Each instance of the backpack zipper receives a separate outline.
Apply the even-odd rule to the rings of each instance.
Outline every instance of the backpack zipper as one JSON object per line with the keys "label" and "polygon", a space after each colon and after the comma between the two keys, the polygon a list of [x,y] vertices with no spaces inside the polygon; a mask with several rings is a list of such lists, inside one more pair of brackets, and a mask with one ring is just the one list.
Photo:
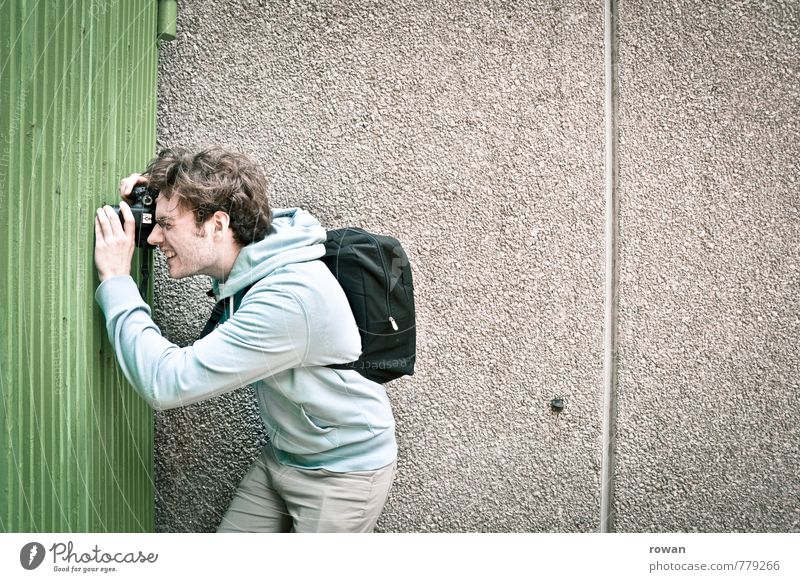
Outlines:
{"label": "backpack zipper", "polygon": [[[387,286],[386,297],[386,302],[387,312],[389,315],[389,321],[394,331],[398,331],[399,328],[391,313],[390,300],[390,292]],[[384,272],[384,276],[386,280],[389,280],[389,274],[384,260],[383,253],[379,252],[382,267]],[[364,234],[365,234],[375,242],[376,246],[380,249],[380,244],[378,240],[368,232],[359,229]]]}

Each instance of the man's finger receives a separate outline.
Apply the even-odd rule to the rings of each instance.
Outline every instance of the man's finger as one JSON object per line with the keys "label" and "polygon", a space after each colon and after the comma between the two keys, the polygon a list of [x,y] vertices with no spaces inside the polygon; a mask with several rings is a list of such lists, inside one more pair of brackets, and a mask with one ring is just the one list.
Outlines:
{"label": "man's finger", "polygon": [[148,179],[144,176],[138,173],[134,173],[129,176],[121,180],[119,188],[120,194],[123,199],[129,199],[132,191],[135,186],[139,184],[144,184],[148,182]]}
{"label": "man's finger", "polygon": [[113,235],[113,231],[108,217],[103,207],[97,209],[96,216],[96,220],[99,225],[102,238],[105,239],[109,238]]}
{"label": "man's finger", "polygon": [[106,215],[113,235],[118,236],[124,233],[122,225],[118,217],[116,212],[110,205],[106,205],[102,209]]}
{"label": "man's finger", "polygon": [[128,205],[124,200],[120,202],[120,208],[122,212],[124,223],[123,227],[124,231],[129,237],[129,238],[133,238],[135,234],[135,219],[129,205]]}
{"label": "man's finger", "polygon": [[140,175],[136,174],[131,174],[131,175],[121,180],[119,189],[121,197],[128,198],[135,184],[135,180]]}
{"label": "man's finger", "polygon": [[95,224],[96,242],[101,241],[103,241],[105,237],[104,236],[100,222],[98,215],[97,217],[96,215]]}

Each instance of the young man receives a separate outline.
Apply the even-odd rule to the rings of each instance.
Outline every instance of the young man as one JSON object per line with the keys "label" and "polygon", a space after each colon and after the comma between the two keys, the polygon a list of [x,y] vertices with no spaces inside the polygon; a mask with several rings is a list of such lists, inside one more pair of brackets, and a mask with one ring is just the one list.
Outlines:
{"label": "young man", "polygon": [[[95,261],[101,282],[96,293],[119,364],[131,385],[152,407],[159,410],[188,405],[252,383],[270,440],[240,485],[217,531],[298,532],[371,532],[387,498],[395,471],[396,451],[393,414],[384,388],[352,370],[332,369],[326,365],[358,360],[361,349],[359,332],[342,288],[319,258],[324,254],[325,229],[310,214],[298,208],[269,210],[264,173],[247,157],[215,148],[194,153],[167,148],[150,163],[144,175],[134,174],[120,182],[120,191],[124,199],[138,183],[158,191],[156,225],[148,240],[165,254],[170,277],[179,278],[202,274],[212,276],[216,300],[229,299],[226,317],[218,328],[188,348],[179,348],[161,336],[129,273],[134,247],[134,219],[128,204],[121,202],[124,228],[110,205],[97,210]],[[238,306],[233,296],[252,284]]]}

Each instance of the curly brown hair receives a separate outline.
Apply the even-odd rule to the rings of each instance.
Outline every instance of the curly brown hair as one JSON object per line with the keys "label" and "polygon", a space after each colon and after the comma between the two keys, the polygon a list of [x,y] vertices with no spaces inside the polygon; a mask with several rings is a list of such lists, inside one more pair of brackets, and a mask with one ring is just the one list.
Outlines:
{"label": "curly brown hair", "polygon": [[264,238],[271,230],[271,213],[268,201],[266,176],[259,166],[247,156],[215,147],[194,153],[184,148],[170,148],[162,150],[150,163],[145,172],[149,180],[149,186],[167,199],[177,198],[180,205],[193,211],[198,228],[217,211],[226,212],[230,218],[230,226],[236,241],[243,246]]}

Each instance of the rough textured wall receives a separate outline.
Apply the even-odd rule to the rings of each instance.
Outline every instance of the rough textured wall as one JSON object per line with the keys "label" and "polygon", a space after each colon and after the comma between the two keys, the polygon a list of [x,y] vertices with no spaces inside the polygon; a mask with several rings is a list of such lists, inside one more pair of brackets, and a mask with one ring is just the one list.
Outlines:
{"label": "rough textured wall", "polygon": [[620,342],[616,528],[621,531],[800,531],[800,392],[798,342],[800,335],[800,229],[798,89],[800,11],[797,2],[677,1],[670,4],[620,1],[619,58]]}
{"label": "rough textured wall", "polygon": [[[158,137],[161,144],[227,145],[254,155],[271,178],[273,204],[304,206],[330,228],[354,225],[397,236],[409,251],[417,289],[419,363],[416,375],[387,385],[396,416],[400,450],[398,478],[378,529],[385,531],[593,531],[598,523],[602,377],[603,83],[602,13],[594,2],[348,1],[331,2],[193,2],[180,5],[177,41],[161,48]],[[262,436],[248,390],[157,417],[158,529],[169,531],[213,531]],[[208,281],[167,282],[162,271],[156,289],[158,322],[167,336],[184,345],[198,332],[211,306],[202,295]],[[548,406],[554,395],[565,395],[568,407],[558,416]]]}
{"label": "rough textured wall", "polygon": [[[160,52],[159,143],[230,146],[254,155],[271,177],[274,204],[304,206],[331,228],[356,224],[400,237],[411,256],[417,288],[419,366],[416,376],[387,385],[398,421],[400,473],[378,529],[387,531],[595,531],[598,526],[603,337],[603,3],[586,1],[182,2],[176,40]],[[797,2],[699,2],[669,3],[621,2],[619,49],[619,404],[615,496],[617,530],[798,530],[797,338],[798,334]],[[164,531],[211,531],[263,437],[250,393],[245,389],[219,399],[157,416],[157,528]],[[169,282],[161,271],[156,288],[158,322],[167,335],[183,345],[192,341],[210,310],[206,281]],[[567,408],[558,416],[547,405],[554,395],[566,396]]]}

